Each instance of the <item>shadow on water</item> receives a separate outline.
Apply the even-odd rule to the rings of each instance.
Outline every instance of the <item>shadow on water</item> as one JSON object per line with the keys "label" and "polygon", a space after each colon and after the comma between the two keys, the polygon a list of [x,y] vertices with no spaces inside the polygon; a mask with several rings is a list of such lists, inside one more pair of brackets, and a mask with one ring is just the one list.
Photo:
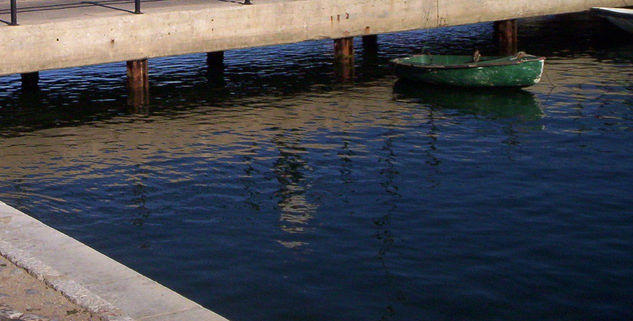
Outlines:
{"label": "shadow on water", "polygon": [[[4,85],[5,92],[0,95],[0,136],[9,136],[40,129],[67,126],[74,126],[88,122],[101,121],[124,115],[139,114],[170,114],[175,111],[192,110],[202,106],[209,106],[234,108],[254,101],[284,99],[315,93],[321,93],[352,86],[361,86],[389,75],[385,59],[358,59],[357,67],[372,72],[362,72],[350,82],[341,83],[331,57],[294,58],[304,49],[300,46],[297,53],[261,63],[244,58],[247,54],[244,50],[231,53],[221,68],[214,66],[207,68],[201,54],[182,57],[182,61],[158,58],[150,61],[150,97],[149,108],[139,109],[128,105],[124,69],[115,64],[101,66],[108,75],[96,77],[102,70],[96,70],[85,79],[77,80],[78,76],[71,76],[68,81],[60,78],[57,71],[45,72],[39,87],[32,90],[19,89],[19,79],[11,80]],[[272,52],[279,49],[264,48]],[[80,69],[68,70],[71,74]],[[51,73],[52,79],[47,77],[47,73]]]}
{"label": "shadow on water", "polygon": [[[519,21],[519,29],[518,40],[520,48],[527,49],[531,53],[549,57],[553,56],[563,58],[589,54],[598,59],[613,59],[617,61],[628,62],[633,62],[633,36],[619,29],[605,19],[590,14],[578,13],[527,19]],[[574,25],[574,28],[562,28],[561,25]],[[573,41],[561,41],[561,39],[573,39]]]}
{"label": "shadow on water", "polygon": [[532,93],[518,88],[461,88],[434,86],[402,80],[398,80],[394,87],[394,99],[413,101],[435,108],[450,109],[468,114],[483,115],[494,118],[519,118],[525,120],[537,120],[544,116],[538,100]]}

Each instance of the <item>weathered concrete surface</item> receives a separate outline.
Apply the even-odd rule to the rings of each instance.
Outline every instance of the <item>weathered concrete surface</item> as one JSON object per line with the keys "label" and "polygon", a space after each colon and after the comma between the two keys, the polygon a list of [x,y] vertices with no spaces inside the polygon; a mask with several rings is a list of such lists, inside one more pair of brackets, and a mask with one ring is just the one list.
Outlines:
{"label": "weathered concrete surface", "polygon": [[34,320],[40,320],[47,321],[51,320],[66,321],[89,321],[98,319],[98,317],[92,315],[84,309],[72,303],[66,298],[58,292],[48,287],[42,282],[36,279],[25,271],[4,258],[0,255],[0,321],[9,320],[19,321]]}
{"label": "weathered concrete surface", "polygon": [[214,313],[98,252],[74,239],[56,230],[49,227],[29,216],[0,202],[0,254],[62,294],[76,304],[96,315],[102,320],[114,321],[149,320],[187,320],[226,321],[226,319]]}
{"label": "weathered concrete surface", "polygon": [[[161,1],[143,2],[143,15],[133,15],[131,2],[97,1],[92,3],[66,0],[28,1],[18,1],[22,10],[18,16],[19,26],[0,26],[0,75],[157,57],[289,43],[328,38],[334,39],[362,35],[394,32],[563,13],[583,11],[593,6],[633,6],[633,0],[539,0],[523,1],[491,0],[254,0],[252,5],[243,5],[235,1],[201,0]],[[4,20],[8,19],[8,1],[4,1],[0,8]]]}

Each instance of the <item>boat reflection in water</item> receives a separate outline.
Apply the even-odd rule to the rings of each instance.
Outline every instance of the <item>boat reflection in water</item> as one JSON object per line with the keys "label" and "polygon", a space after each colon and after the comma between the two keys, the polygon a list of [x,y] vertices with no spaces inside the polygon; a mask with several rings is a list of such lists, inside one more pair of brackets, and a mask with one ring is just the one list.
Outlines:
{"label": "boat reflection in water", "polygon": [[495,118],[520,118],[526,120],[536,120],[542,118],[543,114],[538,100],[532,93],[518,88],[463,88],[436,86],[428,85],[399,79],[394,86],[394,99],[418,102],[434,108],[452,109],[469,114],[486,115]]}

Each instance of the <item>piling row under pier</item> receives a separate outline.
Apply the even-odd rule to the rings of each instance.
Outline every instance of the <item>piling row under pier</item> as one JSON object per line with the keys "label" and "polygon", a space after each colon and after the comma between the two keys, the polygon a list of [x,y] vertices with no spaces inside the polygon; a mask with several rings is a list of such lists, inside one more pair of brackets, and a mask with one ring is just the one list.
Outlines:
{"label": "piling row under pier", "polygon": [[[149,74],[148,59],[140,59],[127,61],[127,86],[129,91],[128,98],[128,105],[137,107],[149,104]],[[353,78],[354,72],[354,37],[347,37],[345,38],[334,39],[334,62],[337,68],[335,69],[340,79],[347,80]],[[498,41],[500,54],[511,54],[517,52],[517,29],[515,20],[495,22],[495,34]],[[224,66],[224,51],[207,53],[207,66],[210,78],[217,78],[222,77]],[[378,51],[378,35],[367,35],[362,37],[362,47],[365,52],[372,55],[376,55]],[[24,89],[32,89],[38,87],[39,76],[39,72],[21,73],[22,85]]]}

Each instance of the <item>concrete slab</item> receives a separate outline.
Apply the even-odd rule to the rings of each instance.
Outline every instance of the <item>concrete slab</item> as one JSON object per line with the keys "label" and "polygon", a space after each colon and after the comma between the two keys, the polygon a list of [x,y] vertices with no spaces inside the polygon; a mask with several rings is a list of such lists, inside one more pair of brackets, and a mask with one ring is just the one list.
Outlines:
{"label": "concrete slab", "polygon": [[103,320],[113,321],[148,320],[193,320],[226,321],[226,319],[150,279],[132,270],[74,239],[1,202],[0,203],[0,254],[61,293],[75,303],[98,316]]}
{"label": "concrete slab", "polygon": [[[7,320],[19,321],[34,320],[50,321],[54,320],[75,321],[90,321],[95,319],[89,312],[72,303],[62,295],[49,287],[9,261],[0,255],[0,320],[4,321]],[[22,314],[22,318],[16,319],[10,317]],[[27,315],[34,316],[33,318],[23,318]]]}

